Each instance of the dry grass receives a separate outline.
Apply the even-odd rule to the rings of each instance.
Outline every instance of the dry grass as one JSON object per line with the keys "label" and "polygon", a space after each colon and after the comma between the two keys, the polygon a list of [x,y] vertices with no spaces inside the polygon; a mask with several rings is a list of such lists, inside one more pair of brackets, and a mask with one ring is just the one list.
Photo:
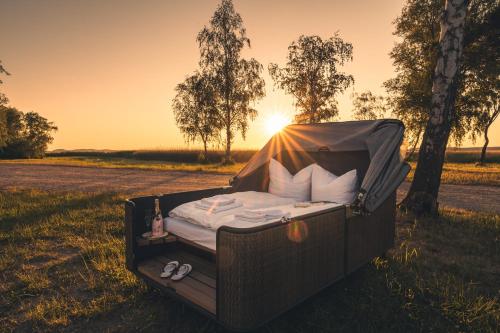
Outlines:
{"label": "dry grass", "polygon": [[18,164],[58,165],[76,166],[87,167],[114,168],[126,168],[168,171],[186,171],[214,173],[235,174],[244,166],[244,163],[236,163],[232,165],[223,165],[219,163],[211,163],[207,164],[197,163],[186,163],[170,162],[151,160],[140,160],[128,158],[106,157],[78,156],[80,157],[73,156],[71,157],[47,157],[43,159],[26,159],[4,160],[0,160],[0,163]]}
{"label": "dry grass", "polygon": [[[181,163],[195,163],[199,162],[202,155],[202,151],[198,149],[173,148],[175,149],[151,150],[128,150],[123,151],[103,150],[79,150],[67,151],[63,150],[48,152],[47,155],[51,157],[83,157],[120,158],[141,160],[154,161],[163,161]],[[250,149],[237,149],[232,151],[231,155],[233,160],[239,163],[243,163],[246,162],[255,154],[256,150]],[[225,150],[209,150],[207,153],[207,160],[213,163],[219,163],[223,161],[225,157]]]}
{"label": "dry grass", "polygon": [[[490,163],[483,166],[478,166],[474,163],[445,163],[441,179],[441,183],[446,184],[471,185],[500,186],[500,163]],[[412,180],[416,165],[415,161],[411,163],[412,169],[408,176],[408,180]]]}
{"label": "dry grass", "polygon": [[[446,151],[445,162],[450,163],[477,163],[480,158],[482,147],[458,148],[448,147]],[[489,147],[486,154],[485,163],[500,163],[500,147]],[[418,158],[418,151],[411,156],[411,161],[415,162]]]}
{"label": "dry grass", "polygon": [[[206,332],[221,332],[225,331],[195,312],[181,307],[179,303],[156,291],[149,289],[124,268],[123,198],[114,194],[54,194],[34,191],[0,192],[0,319],[0,331],[144,331],[196,332],[207,323]],[[406,216],[400,216],[397,228],[397,244],[386,259],[378,258],[348,278],[328,289],[270,323],[262,332],[392,331],[396,332],[445,331],[495,332],[500,324],[500,308],[498,282],[500,274],[500,216],[462,211],[443,211],[440,220],[414,220]]]}
{"label": "dry grass", "polygon": [[[244,163],[237,163],[233,165],[189,163],[180,163],[172,162],[140,160],[127,158],[105,157],[95,157],[81,156],[79,157],[49,157],[42,159],[14,160],[0,160],[0,163],[29,164],[54,165],[63,165],[89,167],[114,168],[126,168],[169,171],[188,171],[231,174],[236,174],[244,165]],[[500,186],[500,163],[490,163],[483,166],[477,166],[473,163],[446,163],[444,167],[442,178],[442,183],[447,184],[474,185]],[[408,177],[408,181],[412,179],[416,163],[412,162],[412,170]]]}

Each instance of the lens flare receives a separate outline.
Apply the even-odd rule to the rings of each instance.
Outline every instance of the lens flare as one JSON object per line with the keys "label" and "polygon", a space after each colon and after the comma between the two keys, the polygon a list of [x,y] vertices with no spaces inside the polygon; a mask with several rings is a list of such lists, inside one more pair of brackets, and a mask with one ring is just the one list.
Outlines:
{"label": "lens flare", "polygon": [[291,123],[290,119],[286,116],[283,114],[279,113],[275,113],[270,115],[265,119],[265,124],[266,132],[271,135],[272,135],[278,132],[283,128]]}
{"label": "lens flare", "polygon": [[308,228],[306,224],[302,221],[295,221],[287,225],[287,235],[289,239],[290,240],[296,243],[300,243],[307,239],[308,235]]}

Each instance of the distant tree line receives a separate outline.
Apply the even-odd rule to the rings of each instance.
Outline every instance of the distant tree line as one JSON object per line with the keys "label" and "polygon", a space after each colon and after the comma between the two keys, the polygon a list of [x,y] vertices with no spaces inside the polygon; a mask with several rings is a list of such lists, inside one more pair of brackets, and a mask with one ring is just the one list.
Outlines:
{"label": "distant tree line", "polygon": [[[53,141],[52,132],[57,130],[57,127],[46,119],[35,112],[22,112],[8,105],[9,100],[4,94],[0,92],[0,158],[40,158],[44,156],[49,144]],[[0,61],[0,74],[10,75],[2,65]],[[0,79],[0,84],[3,83]]]}

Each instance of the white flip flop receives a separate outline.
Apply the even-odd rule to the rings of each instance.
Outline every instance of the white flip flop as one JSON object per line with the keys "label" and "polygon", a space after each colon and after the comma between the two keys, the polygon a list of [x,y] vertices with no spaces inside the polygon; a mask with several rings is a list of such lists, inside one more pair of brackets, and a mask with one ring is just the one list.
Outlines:
{"label": "white flip flop", "polygon": [[160,275],[161,278],[168,278],[176,271],[179,266],[179,262],[177,261],[172,261],[168,263],[167,263]]}
{"label": "white flip flop", "polygon": [[189,274],[192,270],[192,266],[189,264],[182,264],[177,271],[171,278],[171,280],[176,281],[178,281],[182,279]]}

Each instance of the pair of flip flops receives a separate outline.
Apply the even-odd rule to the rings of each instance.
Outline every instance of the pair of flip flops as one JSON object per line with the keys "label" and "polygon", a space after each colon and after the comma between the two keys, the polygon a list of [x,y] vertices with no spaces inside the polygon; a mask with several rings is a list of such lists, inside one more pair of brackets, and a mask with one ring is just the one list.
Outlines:
{"label": "pair of flip flops", "polygon": [[189,264],[184,264],[180,265],[178,261],[172,261],[168,263],[167,263],[163,269],[163,270],[160,275],[161,278],[170,278],[174,281],[178,281],[182,279],[189,274],[192,270],[192,266]]}

